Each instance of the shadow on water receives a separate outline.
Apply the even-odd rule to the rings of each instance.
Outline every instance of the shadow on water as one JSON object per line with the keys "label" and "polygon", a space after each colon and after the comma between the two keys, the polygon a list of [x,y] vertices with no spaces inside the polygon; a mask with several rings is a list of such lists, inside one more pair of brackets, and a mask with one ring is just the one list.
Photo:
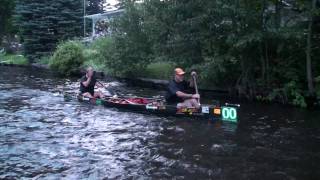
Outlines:
{"label": "shadow on water", "polygon": [[[287,108],[276,105],[250,104],[242,104],[239,124],[217,123],[170,117],[161,117],[120,111],[116,109],[88,105],[79,103],[75,101],[66,102],[58,92],[58,87],[62,85],[73,89],[79,87],[75,80],[68,80],[56,78],[46,72],[20,68],[0,67],[0,179],[36,178],[44,179],[135,179],[139,178],[148,179],[247,179],[320,179],[320,150],[319,111],[313,111],[291,108]],[[140,95],[146,94],[155,95],[160,92],[153,90],[140,89],[127,87],[122,84],[120,88],[126,88],[125,92]],[[115,82],[115,86],[120,86]]]}

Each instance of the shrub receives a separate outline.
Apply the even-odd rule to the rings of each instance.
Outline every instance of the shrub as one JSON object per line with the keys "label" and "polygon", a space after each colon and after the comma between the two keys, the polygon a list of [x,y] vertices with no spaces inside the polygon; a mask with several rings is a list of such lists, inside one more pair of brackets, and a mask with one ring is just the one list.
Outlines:
{"label": "shrub", "polygon": [[268,97],[267,97],[269,101],[272,101],[277,99],[282,101],[283,103],[288,102],[293,105],[303,107],[307,107],[307,105],[301,89],[298,84],[294,81],[291,81],[287,83],[282,88],[274,89],[272,93],[270,93]]}
{"label": "shrub", "polygon": [[68,42],[63,42],[59,44],[50,61],[49,66],[54,70],[55,70],[62,75],[64,75],[68,76],[73,74],[79,71],[80,68],[83,64],[84,60],[83,49],[83,45],[78,41],[66,41]]}
{"label": "shrub", "polygon": [[163,62],[158,62],[154,63],[151,63],[146,67],[145,74],[144,76],[148,78],[160,79],[164,79],[168,80],[168,79],[172,78],[173,74],[173,73],[175,66],[173,63]]}
{"label": "shrub", "polygon": [[229,89],[235,85],[235,81],[236,77],[240,74],[236,69],[236,62],[235,58],[231,56],[226,55],[224,56],[204,57],[204,62],[200,64],[193,65],[188,69],[195,69],[198,73],[198,83],[199,87],[206,89]]}
{"label": "shrub", "polygon": [[109,68],[106,67],[107,61],[111,61],[112,49],[112,39],[109,37],[103,37],[105,38],[100,38],[94,41],[88,48],[84,50],[84,54],[85,58],[84,66],[92,66],[95,70],[102,71],[108,74],[110,74]]}
{"label": "shrub", "polygon": [[[122,66],[122,61],[119,57],[118,59],[118,51],[120,51],[115,48],[115,42],[114,38],[106,37],[98,40],[91,46],[96,49],[98,53],[97,59],[97,63],[98,62],[102,64],[106,67],[107,67],[105,71],[109,71],[106,73],[109,74],[120,76],[122,75],[122,71],[120,70],[124,69]],[[129,67],[128,65],[126,69],[131,69],[130,65]]]}
{"label": "shrub", "polygon": [[129,42],[123,43],[125,42],[120,41],[113,37],[103,37],[105,38],[100,38],[94,41],[84,52],[85,60],[84,65],[88,66],[88,65],[93,67],[97,70],[102,71],[108,74],[125,77],[140,77],[144,75],[146,66],[149,64],[151,58],[139,47],[135,45],[133,50],[132,47],[127,47]]}

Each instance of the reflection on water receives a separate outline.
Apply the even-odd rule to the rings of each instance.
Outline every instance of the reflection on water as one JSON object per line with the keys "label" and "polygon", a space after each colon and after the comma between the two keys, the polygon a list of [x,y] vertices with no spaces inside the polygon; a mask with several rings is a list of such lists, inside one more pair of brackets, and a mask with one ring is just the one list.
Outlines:
{"label": "reflection on water", "polygon": [[[83,104],[75,101],[65,102],[57,92],[60,86],[66,84],[70,87],[78,87],[74,80],[68,81],[54,77],[44,72],[18,68],[10,68],[10,74],[7,67],[0,67],[0,179],[24,178],[55,179],[136,179],[140,178],[145,179],[153,178],[176,179],[319,179],[320,155],[320,133],[318,128],[305,122],[315,122],[320,117],[318,112],[275,106],[244,104],[241,109],[240,125],[225,123],[216,123],[169,117],[159,117],[152,115],[145,115]],[[133,93],[144,94],[143,90],[128,88],[128,92]],[[158,92],[149,90],[148,94],[157,94]]]}

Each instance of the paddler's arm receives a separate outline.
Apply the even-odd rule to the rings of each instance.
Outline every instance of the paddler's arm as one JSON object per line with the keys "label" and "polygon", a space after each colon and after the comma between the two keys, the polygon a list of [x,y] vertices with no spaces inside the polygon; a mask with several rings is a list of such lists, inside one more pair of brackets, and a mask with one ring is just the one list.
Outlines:
{"label": "paddler's arm", "polygon": [[178,97],[185,99],[195,98],[196,99],[200,98],[199,94],[189,94],[179,91],[177,91],[176,94]]}
{"label": "paddler's arm", "polygon": [[[185,99],[189,99],[190,98],[195,99],[199,99],[200,97],[200,95],[198,94],[190,94],[179,91],[177,91],[176,94],[178,97]],[[192,78],[193,76],[197,76],[197,74],[195,70],[192,70],[191,74],[191,78],[189,83],[189,87],[192,88],[194,87],[194,82]]]}

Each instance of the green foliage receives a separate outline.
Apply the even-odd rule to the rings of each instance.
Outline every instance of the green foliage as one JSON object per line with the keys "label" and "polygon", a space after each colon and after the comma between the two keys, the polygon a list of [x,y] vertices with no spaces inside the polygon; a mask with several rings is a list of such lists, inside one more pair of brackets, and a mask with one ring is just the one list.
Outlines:
{"label": "green foliage", "polygon": [[301,88],[299,88],[296,82],[292,81],[285,85],[284,89],[289,98],[292,98],[292,104],[298,106],[302,107],[306,107],[307,106],[305,100],[305,99],[301,90]]}
{"label": "green foliage", "polygon": [[18,55],[6,54],[7,55],[3,54],[0,54],[0,63],[13,64],[23,65],[27,65],[28,63],[27,59],[22,55]]}
{"label": "green foliage", "polygon": [[[234,57],[225,55],[221,55],[223,56],[207,57],[205,58],[203,63],[199,65],[194,65],[189,68],[190,69],[195,69],[198,71],[199,75],[198,80],[201,87],[208,89],[221,89],[230,87],[230,84],[235,84],[235,80],[237,79],[237,75],[239,74],[239,70],[237,68],[237,61]],[[222,81],[226,83],[221,83]]]}
{"label": "green foliage", "polygon": [[85,62],[83,64],[83,68],[89,67],[89,66],[94,68],[97,71],[105,72],[107,74],[109,73],[108,69],[105,64],[102,60],[102,56],[99,52],[98,54],[98,50],[90,48],[88,48],[83,51]]}
{"label": "green foliage", "polygon": [[[113,40],[112,55],[108,61],[107,59],[106,63],[109,68],[115,70],[113,71],[116,75],[135,76],[137,72],[143,71],[147,65],[151,60],[151,45],[149,42],[148,36],[144,30],[144,25],[141,21],[143,14],[141,14],[141,9],[142,10],[140,5],[136,5],[131,1],[125,1],[125,10],[124,14],[120,18],[113,22]],[[108,58],[109,59],[109,55],[105,53]]]}
{"label": "green foliage", "polygon": [[96,61],[94,60],[96,59],[89,59],[91,58],[87,59],[86,58],[85,62],[84,62],[82,67],[84,68],[89,67],[93,67],[96,71],[103,72],[106,74],[111,74],[111,71],[103,64],[101,64]]}
{"label": "green foliage", "polygon": [[54,70],[55,70],[62,75],[64,75],[68,76],[79,71],[80,67],[83,65],[84,59],[83,51],[83,47],[81,43],[76,41],[66,41],[68,42],[63,42],[58,45],[57,49],[53,55],[50,63],[50,67]]}
{"label": "green foliage", "polygon": [[[147,0],[143,3],[135,4],[130,0],[122,0],[121,4],[127,11],[113,23],[113,45],[114,49],[109,56],[106,65],[114,71],[120,74],[136,75],[140,72],[148,72],[148,64],[152,62],[171,62],[186,69],[198,69],[201,87],[216,87],[228,89],[237,89],[240,94],[253,97],[259,96],[261,100],[266,98],[267,93],[269,99],[280,98],[282,101],[305,107],[304,96],[308,90],[306,76],[306,53],[308,28],[306,20],[319,15],[319,6],[312,10],[311,1],[299,1],[299,3],[270,0],[232,1],[214,0],[210,1],[196,0],[167,1]],[[319,23],[315,20],[313,27],[311,59],[316,59],[320,54],[315,49],[319,49]],[[320,65],[319,61],[313,60],[311,64],[314,69],[319,69]],[[315,72],[315,76],[319,76],[319,72]],[[290,82],[300,82],[294,85]]]}
{"label": "green foliage", "polygon": [[51,61],[51,56],[43,56],[35,62],[36,64],[45,65],[49,65]]}
{"label": "green foliage", "polygon": [[[96,40],[90,45],[84,49],[78,42],[68,42],[60,45],[52,58],[51,66],[62,72],[73,71],[81,66],[92,66],[96,69],[113,75],[134,77],[141,76],[153,78],[170,78],[174,66],[180,66],[187,70],[194,69],[198,70],[200,87],[213,88],[235,89],[241,94],[246,96],[257,97],[262,100],[271,100],[275,99],[304,107],[305,105],[304,95],[308,94],[306,64],[306,47],[312,47],[308,53],[312,62],[307,71],[313,70],[315,78],[319,75],[320,62],[315,60],[319,55],[319,21],[314,21],[311,32],[308,28],[308,19],[314,20],[318,18],[319,7],[311,9],[311,1],[302,1],[298,3],[269,0],[240,0],[234,1],[212,0],[208,1],[198,0],[165,1],[153,0],[146,0],[142,3],[135,3],[131,0],[121,0],[120,2],[125,11],[122,15],[111,22],[112,36]],[[25,53],[29,59],[37,59],[49,56],[56,46],[57,42],[81,35],[82,19],[82,2],[74,0],[43,1],[37,0],[17,0],[16,19],[25,48]],[[88,1],[93,11],[100,11],[101,0]],[[316,91],[320,97],[319,77],[317,79]],[[307,46],[307,36],[311,39]],[[41,61],[47,62],[47,57]]]}
{"label": "green foliage", "polygon": [[176,67],[175,64],[166,62],[156,62],[154,63],[150,63],[146,68],[145,72],[143,72],[143,76],[147,78],[162,79],[167,80],[172,78],[173,76],[173,69]]}
{"label": "green foliage", "polygon": [[[96,40],[91,44],[84,50],[84,56],[85,60],[84,65],[85,67],[90,66],[99,71],[103,71],[107,74],[115,75],[120,76],[124,76],[128,73],[132,73],[136,77],[141,77],[161,79],[167,79],[172,77],[172,73],[175,66],[175,64],[171,62],[163,62],[164,59],[158,58],[154,60],[154,63],[149,63],[145,65],[144,64],[145,68],[139,68],[137,69],[129,68],[125,65],[129,63],[116,57],[118,52],[122,49],[115,49],[115,40],[110,37],[105,37]],[[119,69],[122,66],[124,70]],[[139,63],[144,63],[140,61]]]}
{"label": "green foliage", "polygon": [[44,1],[40,0],[35,0],[31,1],[27,0],[17,0],[15,20],[17,26],[23,43],[24,49],[24,53],[29,60],[32,61],[39,58],[43,56],[49,56],[55,48],[57,43],[62,40],[65,40],[80,36],[82,33],[82,18],[83,14],[82,9],[82,2],[77,0],[48,0]]}
{"label": "green foliage", "polygon": [[298,84],[294,81],[292,81],[290,82],[285,84],[284,88],[274,89],[272,93],[269,94],[268,99],[270,101],[276,100],[281,101],[284,103],[288,102],[292,102],[290,103],[296,106],[305,107],[307,106],[303,93],[301,89]]}
{"label": "green foliage", "polygon": [[1,44],[2,38],[5,34],[6,35],[13,33],[15,31],[13,27],[12,20],[13,11],[15,6],[15,1],[13,0],[1,0],[0,3],[0,46]]}
{"label": "green foliage", "polygon": [[113,43],[113,39],[109,37],[105,37],[96,40],[91,44],[85,52],[86,52],[85,58],[86,60],[85,64],[93,67],[98,70],[103,71],[107,74],[115,74],[117,73],[113,73],[112,69],[110,69],[108,65],[112,63],[113,59],[114,50]]}

